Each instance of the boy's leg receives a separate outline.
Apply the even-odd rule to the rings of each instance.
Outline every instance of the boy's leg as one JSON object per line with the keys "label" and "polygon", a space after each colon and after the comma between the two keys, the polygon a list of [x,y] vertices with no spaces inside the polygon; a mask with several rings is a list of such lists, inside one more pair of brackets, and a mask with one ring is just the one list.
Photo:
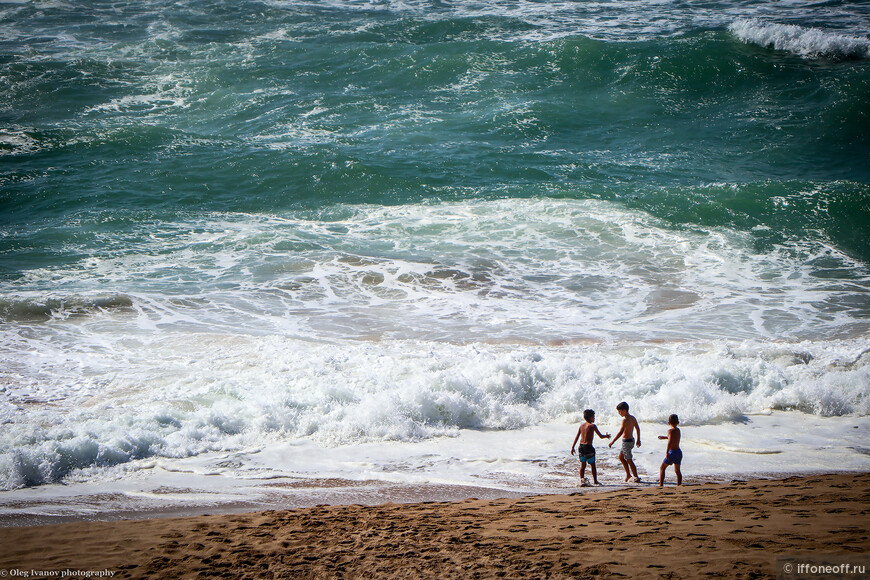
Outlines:
{"label": "boy's leg", "polygon": [[661,465],[660,470],[660,480],[659,484],[661,488],[662,487],[664,482],[666,467],[667,469],[667,465],[664,461]]}
{"label": "boy's leg", "polygon": [[627,462],[629,466],[632,474],[634,478],[639,479],[637,472],[637,470],[635,464],[632,459]]}
{"label": "boy's leg", "polygon": [[585,478],[586,461],[581,461],[580,474],[581,479]]}
{"label": "boy's leg", "polygon": [[597,485],[598,484],[596,463],[591,463],[590,466],[593,479],[593,483]]}
{"label": "boy's leg", "polygon": [[631,476],[630,469],[626,460],[622,452],[621,451],[618,457],[624,468],[626,473],[625,481],[628,482]]}
{"label": "boy's leg", "polygon": [[677,486],[681,485],[682,481],[682,477],[680,465],[679,464],[675,464],[674,466],[677,480]]}

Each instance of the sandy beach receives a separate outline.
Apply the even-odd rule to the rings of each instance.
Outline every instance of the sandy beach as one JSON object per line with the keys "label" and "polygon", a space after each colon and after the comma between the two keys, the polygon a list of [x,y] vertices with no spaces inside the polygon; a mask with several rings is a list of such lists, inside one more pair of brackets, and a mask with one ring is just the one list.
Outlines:
{"label": "sandy beach", "polygon": [[85,522],[0,529],[0,568],[4,576],[82,577],[98,573],[117,578],[183,578],[206,577],[247,578],[580,578],[654,577],[687,578],[705,575],[730,578],[817,577],[796,572],[814,570],[824,556],[834,565],[864,566],[865,573],[848,578],[868,577],[870,474],[836,474],[675,486],[640,485],[621,489],[506,499],[400,504],[332,506],[241,514],[104,522]]}

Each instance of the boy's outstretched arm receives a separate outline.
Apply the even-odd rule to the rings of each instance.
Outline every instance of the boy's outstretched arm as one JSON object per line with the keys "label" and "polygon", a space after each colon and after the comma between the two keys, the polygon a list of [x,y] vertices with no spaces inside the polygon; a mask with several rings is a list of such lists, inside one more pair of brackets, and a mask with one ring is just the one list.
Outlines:
{"label": "boy's outstretched arm", "polygon": [[637,431],[637,437],[636,446],[639,447],[641,446],[641,435],[639,423],[635,418],[635,427]]}
{"label": "boy's outstretched arm", "polygon": [[595,430],[599,437],[603,439],[606,439],[610,437],[610,434],[602,434],[598,428],[597,424],[595,427]]}

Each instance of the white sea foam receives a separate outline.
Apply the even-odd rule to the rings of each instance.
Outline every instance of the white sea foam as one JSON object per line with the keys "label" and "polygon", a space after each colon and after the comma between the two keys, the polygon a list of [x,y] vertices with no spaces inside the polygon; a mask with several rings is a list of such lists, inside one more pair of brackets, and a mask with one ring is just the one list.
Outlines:
{"label": "white sea foam", "polygon": [[[326,446],[310,439],[269,444],[240,451],[217,451],[180,459],[152,458],[132,461],[118,469],[92,468],[63,484],[7,490],[0,498],[0,517],[31,523],[55,521],[60,517],[110,517],[137,512],[194,513],[246,506],[251,509],[302,507],[323,504],[371,503],[497,497],[515,493],[570,492],[579,490],[578,463],[568,452],[579,418],[570,416],[570,422],[556,422],[512,431],[464,430],[454,437],[432,438],[414,442],[376,442]],[[870,466],[870,450],[866,446],[870,423],[867,417],[821,417],[800,413],[775,411],[743,417],[739,421],[707,425],[683,424],[684,483],[801,472],[866,471]],[[665,444],[655,438],[667,430],[664,422],[641,421],[643,445],[634,449],[634,459],[643,480],[655,483]],[[623,470],[616,457],[618,450],[599,442],[597,457],[599,478],[606,487],[622,485]],[[613,434],[619,425],[614,411],[599,408],[598,427]]]}
{"label": "white sea foam", "polygon": [[[336,339],[346,338],[435,339],[456,342],[602,340],[616,337],[634,340],[791,338],[796,339],[852,336],[866,332],[866,297],[870,280],[865,267],[823,244],[777,247],[766,253],[752,253],[753,235],[720,229],[675,231],[644,214],[595,201],[517,200],[391,207],[365,206],[338,208],[333,215],[312,218],[223,215],[187,223],[143,224],[143,232],[127,232],[117,239],[91,240],[69,250],[86,257],[68,264],[27,271],[2,289],[13,304],[54,305],[58,317],[64,307],[104,297],[106,287],[131,297],[130,308],[98,323],[128,325],[129,310],[136,311],[135,324],[144,329],[172,330],[172,324],[205,332],[276,332]],[[827,269],[848,277],[845,284],[831,283]]]}
{"label": "white sea foam", "polygon": [[[751,235],[722,229],[682,231],[669,228],[645,214],[608,202],[532,199],[394,206],[334,206],[328,212],[281,216],[214,214],[174,223],[142,223],[142,230],[75,238],[65,250],[77,259],[32,269],[2,283],[0,307],[0,422],[0,486],[10,488],[101,477],[155,456],[176,459],[306,441],[329,447],[365,441],[405,444],[477,430],[509,432],[570,418],[586,408],[609,408],[627,398],[647,420],[663,420],[676,409],[687,424],[709,425],[772,409],[830,416],[870,415],[870,356],[866,339],[868,280],[866,267],[823,245],[777,247],[766,253],[751,251]],[[88,224],[75,222],[75,231],[89,231]]]}
{"label": "white sea foam", "polygon": [[740,19],[731,24],[729,29],[741,40],[807,57],[848,58],[870,58],[870,39],[812,28],[785,24],[770,24],[754,19]]}
{"label": "white sea foam", "polygon": [[[556,347],[461,345],[425,342],[319,343],[274,337],[172,335],[142,340],[131,339],[60,354],[57,350],[27,355],[31,369],[14,365],[2,375],[4,429],[0,446],[0,473],[4,489],[68,479],[85,480],[106,469],[150,456],[180,458],[216,451],[244,451],[284,441],[312,440],[328,446],[368,441],[412,442],[445,435],[455,436],[467,429],[511,431],[575,416],[585,408],[613,408],[622,398],[632,400],[633,408],[647,420],[664,421],[670,412],[678,411],[686,425],[709,425],[772,409],[790,409],[823,416],[870,415],[870,353],[864,340],[790,344],[753,343],[576,345]],[[16,374],[25,370],[33,380],[19,382]]]}

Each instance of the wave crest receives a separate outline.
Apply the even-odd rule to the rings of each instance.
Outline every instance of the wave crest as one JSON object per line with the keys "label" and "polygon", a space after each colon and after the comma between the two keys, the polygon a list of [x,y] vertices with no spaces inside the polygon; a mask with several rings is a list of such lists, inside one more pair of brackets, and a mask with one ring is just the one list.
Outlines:
{"label": "wave crest", "polygon": [[754,19],[740,19],[730,25],[729,30],[743,41],[793,53],[803,57],[822,57],[840,59],[859,59],[870,58],[870,39],[828,32],[818,29],[782,24],[766,24]]}

